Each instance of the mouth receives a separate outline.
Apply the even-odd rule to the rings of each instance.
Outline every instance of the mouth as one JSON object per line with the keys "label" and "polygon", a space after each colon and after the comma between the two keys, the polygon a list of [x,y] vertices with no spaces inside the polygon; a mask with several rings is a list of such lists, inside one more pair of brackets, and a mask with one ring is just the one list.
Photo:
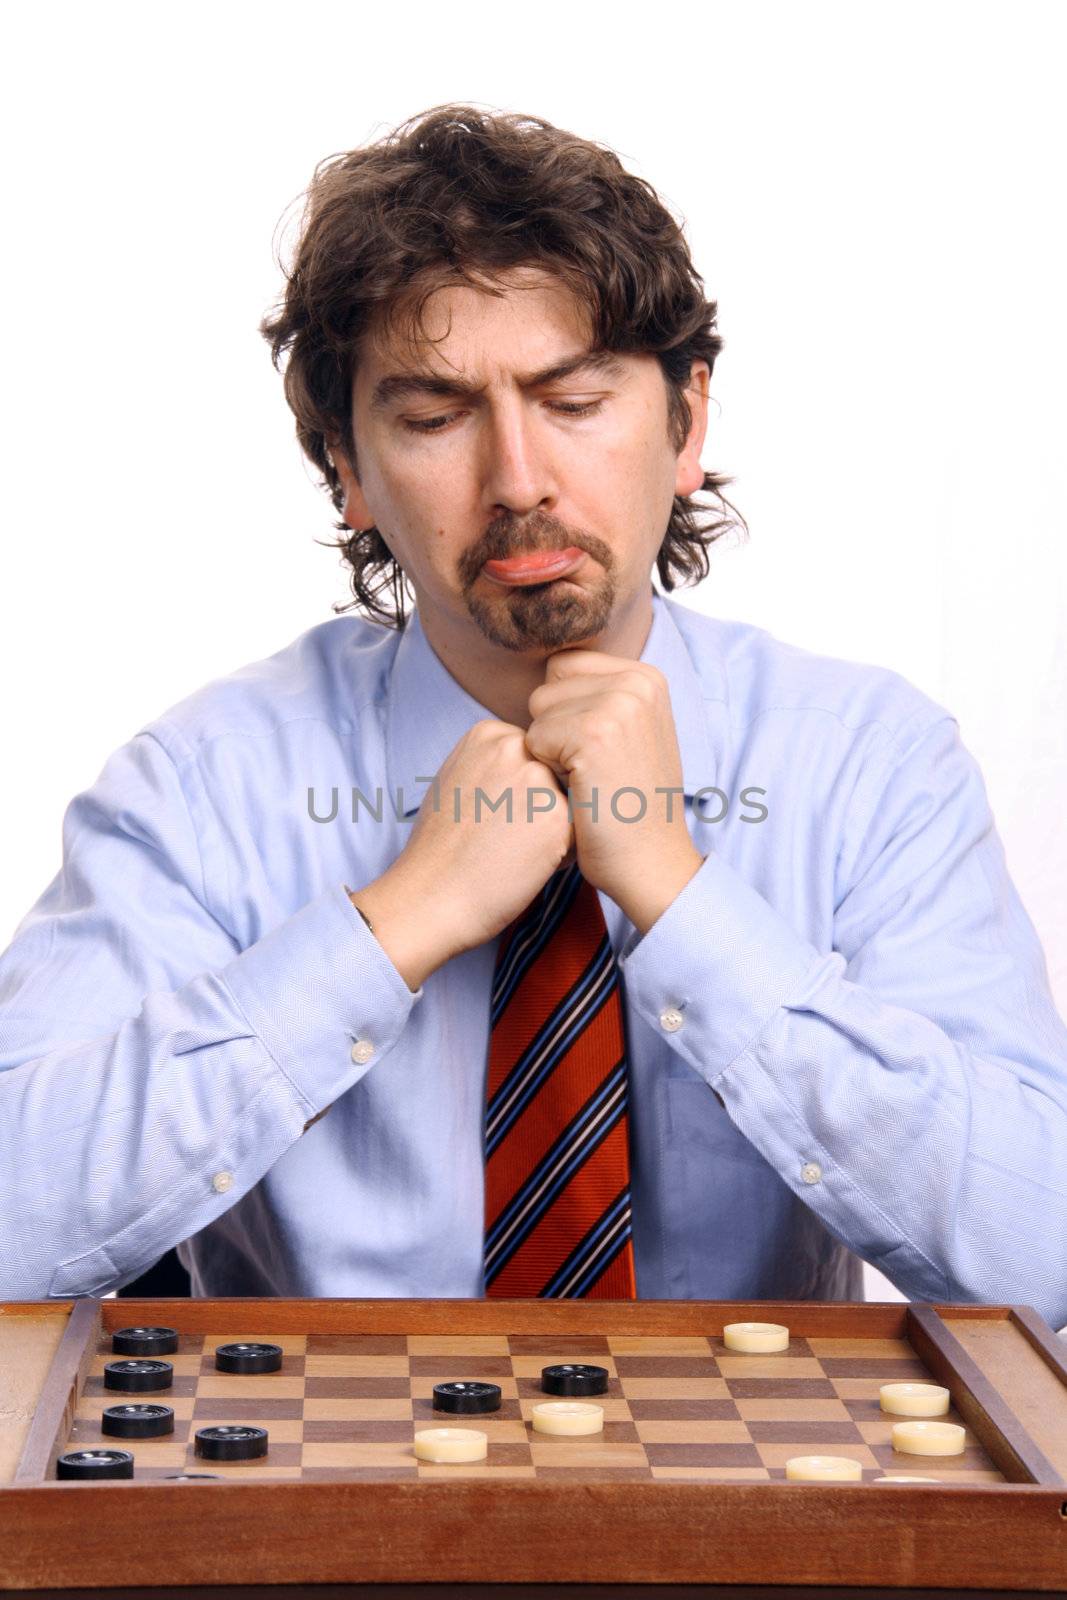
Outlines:
{"label": "mouth", "polygon": [[573,574],[585,559],[586,552],[575,546],[560,550],[528,552],[510,558],[485,562],[482,571],[490,579],[505,586],[526,586],[552,581]]}

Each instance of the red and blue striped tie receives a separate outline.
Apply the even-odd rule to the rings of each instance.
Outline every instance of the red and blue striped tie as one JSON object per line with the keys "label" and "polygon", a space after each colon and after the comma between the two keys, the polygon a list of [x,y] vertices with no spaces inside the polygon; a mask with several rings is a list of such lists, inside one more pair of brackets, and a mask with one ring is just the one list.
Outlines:
{"label": "red and blue striped tie", "polygon": [[617,964],[597,894],[574,865],[558,869],[531,904],[500,935],[492,987],[486,1125],[485,1291],[487,1296],[636,1298],[629,1165],[628,1072],[621,991]]}

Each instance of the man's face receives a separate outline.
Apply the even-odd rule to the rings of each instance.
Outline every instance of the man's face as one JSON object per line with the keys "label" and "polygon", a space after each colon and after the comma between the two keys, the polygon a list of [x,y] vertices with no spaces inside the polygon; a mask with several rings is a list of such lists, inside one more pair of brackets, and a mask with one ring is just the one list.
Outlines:
{"label": "man's face", "polygon": [[[542,655],[570,644],[590,643],[639,597],[649,595],[651,569],[666,530],[675,494],[691,493],[704,482],[699,457],[706,421],[707,363],[694,363],[693,431],[679,456],[667,437],[667,386],[653,355],[612,355],[606,365],[587,364],[562,377],[547,374],[589,351],[587,314],[566,286],[530,267],[498,280],[508,292],[499,298],[465,285],[439,289],[423,308],[426,331],[438,343],[418,346],[372,331],[365,342],[353,389],[353,431],[360,471],[357,485],[344,458],[334,457],[346,491],[345,518],[354,529],[375,525],[412,585],[429,635],[437,617],[446,630],[477,628],[487,641],[507,650]],[[570,549],[573,563],[561,577],[525,582],[518,571],[484,566],[523,553]]]}

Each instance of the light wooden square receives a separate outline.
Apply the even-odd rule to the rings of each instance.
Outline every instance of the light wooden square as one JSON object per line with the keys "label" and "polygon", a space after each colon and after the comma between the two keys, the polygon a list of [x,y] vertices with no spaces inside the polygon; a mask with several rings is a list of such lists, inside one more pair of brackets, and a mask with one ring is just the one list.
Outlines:
{"label": "light wooden square", "polygon": [[737,1398],[734,1402],[741,1417],[747,1421],[840,1421],[847,1422],[851,1420],[850,1414],[841,1400],[829,1399],[755,1399]]}
{"label": "light wooden square", "polygon": [[417,1463],[412,1444],[404,1441],[378,1443],[352,1442],[303,1443],[301,1458],[302,1467],[348,1467],[371,1468],[414,1467]]}
{"label": "light wooden square", "polygon": [[723,1376],[729,1378],[773,1378],[818,1379],[825,1376],[819,1362],[813,1358],[782,1355],[719,1353],[716,1358],[719,1369]]}
{"label": "light wooden square", "polygon": [[411,1400],[403,1398],[322,1399],[309,1398],[304,1401],[303,1411],[304,1421],[400,1421],[412,1419],[413,1411]]}
{"label": "light wooden square", "polygon": [[197,1387],[197,1397],[203,1399],[229,1400],[288,1399],[302,1399],[305,1392],[304,1377],[286,1377],[280,1374],[204,1374]]}
{"label": "light wooden square", "polygon": [[310,1377],[336,1376],[351,1377],[407,1377],[409,1373],[409,1360],[407,1356],[379,1355],[364,1356],[348,1355],[313,1355],[305,1357],[305,1376]]}

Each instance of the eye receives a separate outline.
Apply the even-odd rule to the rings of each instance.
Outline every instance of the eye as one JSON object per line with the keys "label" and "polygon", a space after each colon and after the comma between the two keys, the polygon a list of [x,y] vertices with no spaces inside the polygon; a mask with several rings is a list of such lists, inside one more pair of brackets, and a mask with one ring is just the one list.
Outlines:
{"label": "eye", "polygon": [[603,407],[603,400],[593,402],[581,403],[563,403],[553,404],[551,408],[563,414],[574,416],[583,416],[595,414]]}
{"label": "eye", "polygon": [[[575,417],[583,417],[596,414],[603,407],[603,399],[592,402],[582,403],[548,402],[549,408],[560,414]],[[450,413],[433,418],[417,420],[403,419],[404,427],[409,430],[422,433],[439,432],[450,424],[459,413]]]}

